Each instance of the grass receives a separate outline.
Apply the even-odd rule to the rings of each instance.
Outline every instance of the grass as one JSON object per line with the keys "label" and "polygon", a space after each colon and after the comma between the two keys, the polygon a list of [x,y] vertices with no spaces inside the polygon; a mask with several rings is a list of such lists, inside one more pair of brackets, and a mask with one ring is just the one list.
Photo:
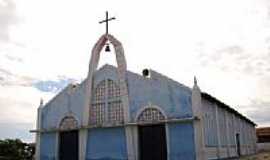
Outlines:
{"label": "grass", "polygon": [[238,160],[270,160],[270,152],[261,152],[263,153],[258,153],[258,154],[246,157],[243,157]]}

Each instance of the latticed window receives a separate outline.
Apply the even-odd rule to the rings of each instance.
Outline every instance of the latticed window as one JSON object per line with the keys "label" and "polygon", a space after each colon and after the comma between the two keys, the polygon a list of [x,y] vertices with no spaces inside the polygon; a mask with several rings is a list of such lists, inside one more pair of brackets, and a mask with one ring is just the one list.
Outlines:
{"label": "latticed window", "polygon": [[120,89],[112,80],[108,80],[108,97],[109,99],[119,97],[120,95]]}
{"label": "latticed window", "polygon": [[77,128],[78,124],[75,118],[71,116],[67,116],[64,118],[63,119],[60,124],[60,129],[63,130],[68,130]]}
{"label": "latticed window", "polygon": [[112,122],[123,122],[124,118],[123,120],[123,109],[121,101],[112,101],[114,102],[109,102],[108,105],[108,111],[109,115],[108,119]]}
{"label": "latticed window", "polygon": [[138,120],[140,122],[149,122],[158,121],[165,120],[165,117],[164,116],[158,109],[154,108],[147,108],[139,115]]}
{"label": "latticed window", "polygon": [[100,125],[106,122],[111,123],[122,123],[124,119],[123,116],[123,107],[120,95],[120,87],[113,81],[109,79],[100,82],[97,86],[94,91],[93,100],[90,110],[90,124],[96,125]]}
{"label": "latticed window", "polygon": [[105,120],[105,103],[95,103],[97,104],[92,104],[91,110],[90,113],[90,122],[93,124],[102,124]]}
{"label": "latticed window", "polygon": [[105,100],[106,88],[106,82],[104,79],[103,81],[99,83],[95,90],[94,95],[94,99],[96,102],[103,101]]}

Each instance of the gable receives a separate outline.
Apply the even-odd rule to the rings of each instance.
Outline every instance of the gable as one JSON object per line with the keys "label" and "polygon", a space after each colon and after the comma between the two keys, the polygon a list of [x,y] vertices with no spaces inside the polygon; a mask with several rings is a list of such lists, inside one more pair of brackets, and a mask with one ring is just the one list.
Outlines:
{"label": "gable", "polygon": [[[145,107],[152,103],[152,105],[158,106],[166,115],[167,119],[183,118],[192,117],[191,100],[191,89],[168,78],[154,71],[151,71],[151,78],[146,78],[140,75],[127,71],[126,73],[128,90],[129,96],[129,101],[131,120],[136,122],[135,118],[141,108]],[[68,86],[64,89],[49,102],[43,107],[42,114],[42,128],[51,129],[58,128],[61,120],[68,114],[73,113],[75,118],[78,120],[79,127],[82,123],[82,115],[84,111],[83,109],[85,100],[85,94],[86,80],[85,80],[74,88],[75,89],[70,89],[71,85]],[[119,84],[118,71],[116,67],[109,65],[104,65],[98,70],[94,73],[93,80],[93,91],[97,86],[98,84],[104,80],[112,80],[116,85]]]}

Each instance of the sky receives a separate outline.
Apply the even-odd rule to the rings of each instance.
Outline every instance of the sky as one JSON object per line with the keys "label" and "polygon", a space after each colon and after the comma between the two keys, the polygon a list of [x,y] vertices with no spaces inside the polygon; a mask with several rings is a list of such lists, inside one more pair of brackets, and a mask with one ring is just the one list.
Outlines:
{"label": "sky", "polygon": [[[115,16],[116,20],[109,23],[109,32],[121,41],[125,50],[128,70],[141,74],[142,69],[147,68],[157,71],[169,77],[190,87],[193,85],[193,77],[196,76],[201,90],[210,94],[229,105],[261,126],[270,126],[270,0],[264,0],[165,0],[138,0],[134,1],[122,0],[107,1],[101,0],[0,0],[0,139],[9,138],[19,138],[27,142],[34,142],[34,136],[28,131],[35,128],[36,122],[37,109],[41,98],[47,102],[58,93],[69,83],[80,82],[86,77],[91,54],[91,49],[100,36],[105,33],[105,25],[97,23],[105,18],[105,11],[108,10],[110,16]],[[99,67],[106,63],[115,64],[115,58],[113,53],[103,53]]]}

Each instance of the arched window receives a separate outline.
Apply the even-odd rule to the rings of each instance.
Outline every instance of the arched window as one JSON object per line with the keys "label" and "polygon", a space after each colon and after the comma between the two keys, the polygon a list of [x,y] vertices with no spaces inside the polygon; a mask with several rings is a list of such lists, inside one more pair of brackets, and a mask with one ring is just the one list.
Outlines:
{"label": "arched window", "polygon": [[90,124],[95,125],[100,125],[105,123],[111,123],[115,124],[119,123],[123,123],[124,118],[123,117],[123,108],[120,95],[120,87],[113,81],[109,79],[100,82],[94,90],[94,93],[91,107],[90,108]]}
{"label": "arched window", "polygon": [[165,120],[165,116],[163,115],[161,111],[156,108],[147,108],[143,110],[138,117],[137,121],[138,120],[140,122],[152,122]]}
{"label": "arched window", "polygon": [[78,126],[77,120],[72,116],[67,116],[63,118],[60,124],[60,130],[67,130],[76,129]]}

